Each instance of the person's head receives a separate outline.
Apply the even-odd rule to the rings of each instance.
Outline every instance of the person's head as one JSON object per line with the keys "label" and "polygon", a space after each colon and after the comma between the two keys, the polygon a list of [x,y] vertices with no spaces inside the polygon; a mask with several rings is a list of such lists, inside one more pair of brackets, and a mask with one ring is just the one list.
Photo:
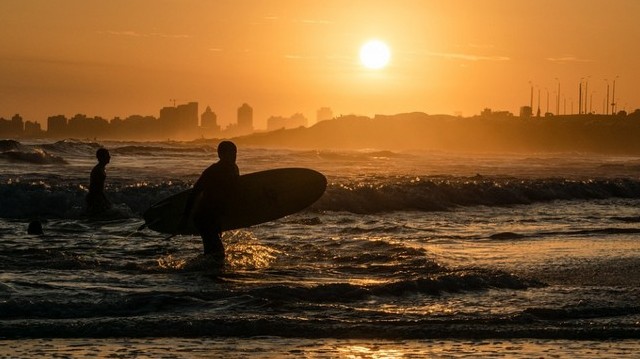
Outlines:
{"label": "person's head", "polygon": [[27,233],[31,235],[43,235],[43,230],[41,222],[37,220],[33,220],[35,221],[30,222],[28,226]]}
{"label": "person's head", "polygon": [[234,162],[236,161],[237,149],[236,145],[230,141],[223,141],[218,144],[217,150],[218,156],[221,161],[225,161]]}
{"label": "person's head", "polygon": [[99,163],[106,164],[110,162],[110,156],[109,151],[105,148],[101,148],[96,151],[96,159],[97,157]]}

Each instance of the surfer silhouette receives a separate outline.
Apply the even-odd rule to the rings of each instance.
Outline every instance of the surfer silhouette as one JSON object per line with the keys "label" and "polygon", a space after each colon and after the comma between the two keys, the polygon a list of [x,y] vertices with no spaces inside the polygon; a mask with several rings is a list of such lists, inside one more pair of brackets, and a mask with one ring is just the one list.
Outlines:
{"label": "surfer silhouette", "polygon": [[239,178],[239,170],[236,164],[237,147],[232,141],[223,141],[218,144],[217,151],[219,161],[205,169],[193,187],[186,204],[180,223],[181,228],[186,227],[188,219],[192,212],[195,226],[201,236],[205,255],[210,255],[218,259],[224,259],[225,251],[221,238],[221,226],[219,222],[220,216],[224,214],[227,202],[233,194]]}
{"label": "surfer silhouette", "polygon": [[96,157],[99,163],[95,165],[91,172],[90,176],[89,191],[86,197],[87,213],[90,215],[96,215],[102,213],[111,208],[111,203],[106,197],[104,190],[106,178],[106,166],[110,161],[110,155],[108,150],[104,148],[101,148],[96,151]]}

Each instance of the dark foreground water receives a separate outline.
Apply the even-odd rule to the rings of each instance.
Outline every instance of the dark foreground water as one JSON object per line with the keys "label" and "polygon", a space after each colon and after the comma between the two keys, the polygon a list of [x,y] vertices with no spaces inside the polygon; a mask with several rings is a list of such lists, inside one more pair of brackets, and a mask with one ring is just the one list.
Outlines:
{"label": "dark foreground water", "polygon": [[[640,159],[631,157],[601,157],[576,154],[538,155],[458,155],[438,153],[372,151],[299,151],[240,148],[238,163],[242,174],[276,167],[309,167],[323,172],[330,181],[326,194],[309,209],[278,221],[224,234],[228,257],[222,269],[200,256],[200,238],[181,236],[167,240],[163,234],[137,229],[142,223],[140,213],[154,202],[190,186],[202,170],[215,159],[214,143],[104,143],[111,150],[112,162],[108,167],[108,195],[117,206],[107,219],[89,220],[83,216],[83,202],[97,144],[84,142],[28,143],[0,141],[0,340],[0,354],[10,357],[10,350],[25,357],[54,350],[80,356],[93,352],[170,357],[196,357],[231,350],[227,357],[257,356],[360,357],[411,357],[426,352],[433,356],[517,353],[552,357],[552,349],[584,356],[627,355],[640,341]],[[44,236],[26,235],[27,223],[35,218],[44,221]]]}

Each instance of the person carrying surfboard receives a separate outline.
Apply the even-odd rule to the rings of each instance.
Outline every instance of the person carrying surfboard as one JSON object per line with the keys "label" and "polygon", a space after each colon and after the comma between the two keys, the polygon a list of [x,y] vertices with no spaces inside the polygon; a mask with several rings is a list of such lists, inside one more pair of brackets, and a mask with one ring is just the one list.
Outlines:
{"label": "person carrying surfboard", "polygon": [[187,226],[187,221],[193,211],[194,223],[202,239],[204,252],[205,255],[210,255],[218,259],[224,259],[225,252],[221,237],[221,226],[218,219],[225,212],[226,204],[235,192],[239,177],[239,170],[236,164],[237,149],[235,144],[230,141],[223,141],[218,144],[217,151],[219,161],[213,164],[203,171],[201,175],[194,185],[186,203],[179,227],[183,228]]}
{"label": "person carrying surfboard", "polygon": [[90,215],[99,215],[112,207],[111,203],[107,198],[104,192],[106,177],[106,166],[110,161],[110,152],[105,148],[99,148],[96,152],[96,157],[99,163],[95,165],[90,174],[89,190],[86,196],[87,213]]}

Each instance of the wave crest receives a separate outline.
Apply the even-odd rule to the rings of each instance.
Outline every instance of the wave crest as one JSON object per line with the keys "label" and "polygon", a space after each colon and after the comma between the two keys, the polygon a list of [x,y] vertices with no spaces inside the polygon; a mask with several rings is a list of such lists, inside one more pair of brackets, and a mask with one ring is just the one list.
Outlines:
{"label": "wave crest", "polygon": [[445,211],[461,206],[499,206],[534,203],[556,200],[575,200],[617,198],[640,198],[640,181],[631,179],[573,180],[552,178],[548,179],[532,179],[472,178],[453,177],[428,179],[409,178],[388,182],[360,182],[332,183],[325,194],[315,205],[318,210],[343,211],[366,214],[395,211]]}
{"label": "wave crest", "polygon": [[[640,180],[628,179],[578,180],[556,179],[479,179],[456,177],[451,178],[383,180],[375,182],[357,182],[331,183],[322,197],[310,207],[309,211],[342,211],[363,214],[379,213],[395,211],[448,211],[463,206],[502,206],[560,200],[578,200],[620,198],[640,198]],[[0,218],[22,218],[41,215],[65,216],[70,207],[83,206],[86,189],[82,184],[51,176],[50,182],[43,181],[21,182],[19,178],[0,179]],[[120,180],[107,186],[107,195],[113,203],[124,203],[137,215],[143,213],[151,204],[190,187],[188,182],[177,180],[158,183]]]}

